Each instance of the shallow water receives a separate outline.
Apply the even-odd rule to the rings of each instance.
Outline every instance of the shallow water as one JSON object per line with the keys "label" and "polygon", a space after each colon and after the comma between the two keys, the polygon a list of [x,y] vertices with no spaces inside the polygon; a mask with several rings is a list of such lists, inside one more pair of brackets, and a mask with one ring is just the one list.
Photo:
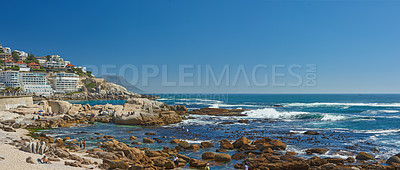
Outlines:
{"label": "shallow water", "polygon": [[[201,153],[205,151],[214,151],[219,148],[218,141],[222,139],[234,140],[242,136],[246,136],[253,139],[263,137],[278,138],[288,145],[287,150],[299,152],[302,157],[310,157],[303,152],[308,148],[327,148],[331,150],[325,155],[319,155],[323,157],[347,157],[334,153],[343,149],[354,153],[365,151],[374,155],[378,158],[386,159],[391,156],[400,152],[400,95],[313,95],[256,95],[238,94],[232,95],[218,94],[210,95],[161,95],[161,101],[171,105],[176,104],[185,104],[190,110],[204,107],[225,108],[235,108],[250,109],[245,112],[248,116],[240,117],[193,116],[197,119],[186,120],[178,124],[156,127],[123,126],[111,124],[97,123],[84,127],[62,128],[54,129],[47,131],[56,137],[68,136],[76,139],[87,138],[89,147],[96,147],[97,140],[90,140],[96,132],[114,136],[119,140],[130,143],[129,136],[134,135],[141,141],[147,131],[156,133],[154,137],[163,140],[163,144],[143,144],[138,147],[148,147],[154,149],[161,149],[165,147],[175,147],[169,141],[175,138],[185,139],[192,143],[199,143],[203,141],[209,141],[215,144],[216,148],[204,149],[194,152],[183,152],[181,153],[193,158],[201,159]],[[126,101],[76,101],[73,103],[90,104],[105,104],[104,102],[117,104],[122,104]],[[233,166],[238,161],[232,161],[231,163],[213,165],[214,169],[222,169]],[[300,134],[308,130],[318,131],[322,135],[312,136]],[[247,119],[251,122],[247,124],[238,123],[238,119]],[[235,124],[221,125],[222,122],[233,122]],[[270,107],[270,105],[281,105],[285,107]],[[295,134],[288,135],[288,131]],[[236,152],[230,151],[231,155]],[[83,131],[88,133],[77,133]]]}

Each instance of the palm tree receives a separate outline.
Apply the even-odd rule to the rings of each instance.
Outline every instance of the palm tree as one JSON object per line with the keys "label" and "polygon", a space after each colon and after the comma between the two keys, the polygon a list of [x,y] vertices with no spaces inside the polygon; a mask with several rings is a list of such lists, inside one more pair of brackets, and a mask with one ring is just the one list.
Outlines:
{"label": "palm tree", "polygon": [[[22,91],[21,87],[15,87],[13,90],[15,93],[20,94],[21,90]],[[15,95],[15,94],[14,93],[14,95]]]}

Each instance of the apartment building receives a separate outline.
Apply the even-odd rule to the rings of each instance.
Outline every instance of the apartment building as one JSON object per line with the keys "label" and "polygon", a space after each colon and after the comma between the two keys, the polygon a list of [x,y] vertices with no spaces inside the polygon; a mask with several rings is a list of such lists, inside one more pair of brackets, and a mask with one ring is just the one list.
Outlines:
{"label": "apartment building", "polygon": [[20,84],[23,90],[29,94],[33,94],[35,93],[39,95],[47,96],[51,95],[53,91],[46,77],[46,75],[45,73],[25,72],[20,72],[19,78]]}
{"label": "apartment building", "polygon": [[68,61],[64,61],[60,56],[56,55],[51,55],[45,65],[46,68],[51,68],[60,69],[64,68],[69,64],[71,63]]}
{"label": "apartment building", "polygon": [[7,61],[7,60],[11,60],[12,58],[12,52],[10,48],[6,47],[3,47],[0,43],[0,60]]}
{"label": "apartment building", "polygon": [[19,80],[19,76],[20,76],[18,71],[4,71],[0,72],[0,82],[4,83],[5,87],[10,87],[14,88],[17,87],[21,87],[20,81]]}
{"label": "apartment building", "polygon": [[56,93],[65,93],[74,92],[78,91],[78,87],[79,77],[77,74],[71,73],[54,73],[51,78],[51,85],[53,89],[54,89]]}

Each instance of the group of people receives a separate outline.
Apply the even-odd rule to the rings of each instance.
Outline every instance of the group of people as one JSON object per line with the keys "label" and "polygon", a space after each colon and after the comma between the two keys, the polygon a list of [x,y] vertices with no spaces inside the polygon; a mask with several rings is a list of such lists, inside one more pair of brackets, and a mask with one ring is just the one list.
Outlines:
{"label": "group of people", "polygon": [[[30,114],[38,115],[37,120],[40,120],[41,116],[44,117],[51,116],[52,118],[55,114],[54,113],[50,113],[38,112],[34,112]],[[35,120],[35,116],[34,117],[33,115],[32,120]]]}
{"label": "group of people", "polygon": [[39,164],[52,164],[47,158],[45,155],[40,159],[39,157],[37,160]]}
{"label": "group of people", "polygon": [[133,111],[131,112],[129,112],[125,114],[123,112],[119,117],[121,118],[125,116],[126,117],[130,117],[128,116],[133,115],[136,113]]}
{"label": "group of people", "polygon": [[85,149],[86,147],[86,141],[82,139],[80,141],[80,148],[83,149],[81,148]]}

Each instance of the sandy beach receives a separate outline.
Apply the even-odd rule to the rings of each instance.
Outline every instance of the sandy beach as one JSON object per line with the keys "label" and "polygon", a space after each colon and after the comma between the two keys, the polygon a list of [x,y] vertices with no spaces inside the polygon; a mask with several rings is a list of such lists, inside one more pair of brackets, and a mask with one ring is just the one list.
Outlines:
{"label": "sandy beach", "polygon": [[[28,169],[55,169],[59,170],[66,169],[86,169],[84,168],[74,167],[65,165],[65,160],[61,159],[61,161],[52,161],[52,164],[38,164],[36,160],[44,155],[25,152],[20,150],[16,147],[9,144],[16,140],[27,139],[31,139],[31,137],[25,135],[28,134],[28,130],[24,129],[16,129],[15,128],[16,132],[6,132],[0,129],[0,169],[5,170]],[[14,118],[18,117],[18,114],[6,112],[2,112],[1,120],[9,120],[10,118]],[[102,160],[89,157],[84,158],[101,163]],[[35,163],[35,164],[28,163],[26,160],[30,156]],[[81,157],[84,157],[85,153],[79,153],[75,152],[73,153]],[[97,169],[93,166],[92,167],[93,169]],[[17,118],[16,121],[21,120]]]}

